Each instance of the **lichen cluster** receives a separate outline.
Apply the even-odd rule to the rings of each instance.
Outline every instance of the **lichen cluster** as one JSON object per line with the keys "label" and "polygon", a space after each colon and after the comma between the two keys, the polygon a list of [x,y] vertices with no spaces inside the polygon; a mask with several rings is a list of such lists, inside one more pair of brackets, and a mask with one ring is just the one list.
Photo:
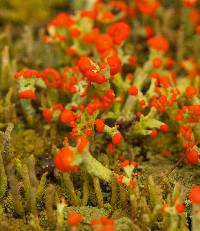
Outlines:
{"label": "lichen cluster", "polygon": [[[0,121],[0,230],[93,230],[97,231],[134,230],[138,231],[155,230],[178,231],[197,230],[200,225],[200,185],[199,176],[200,132],[200,65],[199,61],[200,41],[200,5],[198,1],[191,0],[167,1],[162,0],[108,1],[78,1],[67,3],[68,8],[50,19],[49,23],[41,27],[37,21],[36,27],[14,28],[25,20],[34,6],[40,10],[31,14],[43,21],[51,12],[42,14],[42,10],[54,5],[62,5],[63,1],[54,1],[47,3],[42,1],[28,2],[20,9],[23,13],[16,13],[20,0],[11,2],[3,1],[3,6],[8,13],[0,15],[3,20],[3,31],[0,35]],[[30,16],[30,24],[36,22]],[[4,24],[8,17],[9,25]]]}

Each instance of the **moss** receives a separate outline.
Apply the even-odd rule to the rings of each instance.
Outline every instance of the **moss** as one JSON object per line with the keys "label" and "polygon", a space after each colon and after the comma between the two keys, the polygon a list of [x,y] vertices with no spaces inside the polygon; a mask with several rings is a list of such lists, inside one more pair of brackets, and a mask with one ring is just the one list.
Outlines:
{"label": "moss", "polygon": [[39,218],[41,227],[45,229],[45,230],[48,229],[48,221],[46,213],[43,211],[41,213],[40,211]]}
{"label": "moss", "polygon": [[2,207],[6,213],[13,214],[15,210],[13,198],[11,194],[8,194],[4,199],[1,204],[2,206]]}
{"label": "moss", "polygon": [[26,225],[23,219],[13,219],[12,217],[0,216],[0,230],[11,231],[13,230],[18,231],[26,231],[27,229],[26,230]]}
{"label": "moss", "polygon": [[121,218],[116,220],[115,225],[116,223],[116,230],[119,231],[129,231],[133,230],[133,225],[131,219],[127,217],[123,217]]}
{"label": "moss", "polygon": [[46,146],[45,145],[45,138],[41,137],[42,136],[35,131],[33,130],[24,130],[26,131],[14,132],[13,135],[13,143],[12,143],[14,151],[19,158],[24,158],[29,156],[32,154],[35,156],[41,156],[45,151]]}
{"label": "moss", "polygon": [[2,200],[2,199],[6,193],[7,189],[7,177],[5,171],[3,160],[1,153],[0,154],[0,200]]}
{"label": "moss", "polygon": [[143,170],[145,178],[151,175],[156,179],[157,179],[157,182],[161,182],[162,179],[167,178],[167,181],[172,183],[177,182],[179,182],[184,185],[188,189],[190,189],[192,185],[197,184],[199,184],[199,180],[198,176],[200,173],[199,167],[197,166],[185,166],[183,167],[181,163],[180,166],[176,166],[176,165],[172,159],[163,157],[159,154],[157,154],[148,161],[147,162],[143,162],[141,166]]}
{"label": "moss", "polygon": [[36,196],[37,208],[41,210],[43,208],[44,204],[44,198],[46,191],[46,187],[47,183],[46,180],[47,182],[46,175],[47,177],[47,172],[42,175],[42,176],[36,192]]}
{"label": "moss", "polygon": [[55,230],[56,226],[56,216],[54,208],[55,206],[55,187],[51,184],[49,184],[47,188],[47,191],[45,199],[45,208],[48,221],[48,226],[50,229],[51,230]]}

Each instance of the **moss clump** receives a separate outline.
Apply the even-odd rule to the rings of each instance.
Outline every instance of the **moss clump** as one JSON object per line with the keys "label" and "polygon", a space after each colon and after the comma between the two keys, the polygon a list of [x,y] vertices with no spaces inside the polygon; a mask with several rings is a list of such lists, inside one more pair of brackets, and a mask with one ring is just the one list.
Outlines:
{"label": "moss clump", "polygon": [[29,156],[32,155],[39,157],[43,155],[47,148],[45,144],[46,140],[46,138],[41,136],[41,134],[38,134],[36,131],[32,130],[25,130],[23,131],[17,132],[13,132],[13,140],[12,145],[16,155],[19,158],[24,158]]}
{"label": "moss clump", "polygon": [[9,214],[13,214],[15,211],[14,200],[11,194],[10,193],[5,197],[4,198],[1,204],[1,205],[5,212]]}

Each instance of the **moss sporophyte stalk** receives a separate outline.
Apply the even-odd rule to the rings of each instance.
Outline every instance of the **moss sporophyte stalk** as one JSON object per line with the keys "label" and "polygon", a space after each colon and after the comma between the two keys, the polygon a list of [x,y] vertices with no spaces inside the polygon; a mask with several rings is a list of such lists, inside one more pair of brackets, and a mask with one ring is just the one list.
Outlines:
{"label": "moss sporophyte stalk", "polygon": [[114,1],[88,1],[82,4],[82,0],[72,4],[68,13],[63,11],[57,14],[39,33],[37,40],[30,33],[24,34],[25,39],[16,39],[9,55],[8,46],[4,51],[0,68],[1,72],[0,81],[0,126],[1,132],[0,161],[0,223],[0,230],[85,230],[106,231],[129,230],[144,231],[148,230],[185,231],[189,230],[197,231],[200,225],[199,214],[199,177],[195,175],[199,168],[200,142],[200,65],[199,61],[200,43],[200,4],[197,0],[163,1],[156,0]]}

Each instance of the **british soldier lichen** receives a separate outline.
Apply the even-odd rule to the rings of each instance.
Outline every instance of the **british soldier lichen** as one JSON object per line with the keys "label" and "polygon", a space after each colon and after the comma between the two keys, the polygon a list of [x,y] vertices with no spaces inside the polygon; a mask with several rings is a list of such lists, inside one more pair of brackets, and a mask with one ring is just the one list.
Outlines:
{"label": "british soldier lichen", "polygon": [[[199,167],[200,143],[200,109],[199,32],[200,21],[199,4],[197,0],[182,0],[170,3],[166,1],[152,0],[118,1],[91,1],[87,0],[84,9],[72,13],[60,12],[47,25],[47,30],[40,33],[39,39],[35,40],[31,31],[27,28],[23,39],[14,41],[15,47],[4,46],[0,67],[0,130],[0,209],[0,229],[5,230],[11,227],[11,216],[16,222],[16,226],[13,230],[20,230],[19,223],[27,230],[127,230],[189,230],[187,219],[187,212],[192,214],[192,229],[196,231],[199,221],[197,214],[199,210],[198,186],[193,186],[188,197],[192,203],[192,213],[186,199],[190,185],[200,183],[189,178],[191,173],[195,177]],[[185,186],[174,182],[173,173],[185,173],[183,183],[188,182]],[[170,22],[172,14],[175,22]],[[79,3],[74,3],[74,10]]]}

